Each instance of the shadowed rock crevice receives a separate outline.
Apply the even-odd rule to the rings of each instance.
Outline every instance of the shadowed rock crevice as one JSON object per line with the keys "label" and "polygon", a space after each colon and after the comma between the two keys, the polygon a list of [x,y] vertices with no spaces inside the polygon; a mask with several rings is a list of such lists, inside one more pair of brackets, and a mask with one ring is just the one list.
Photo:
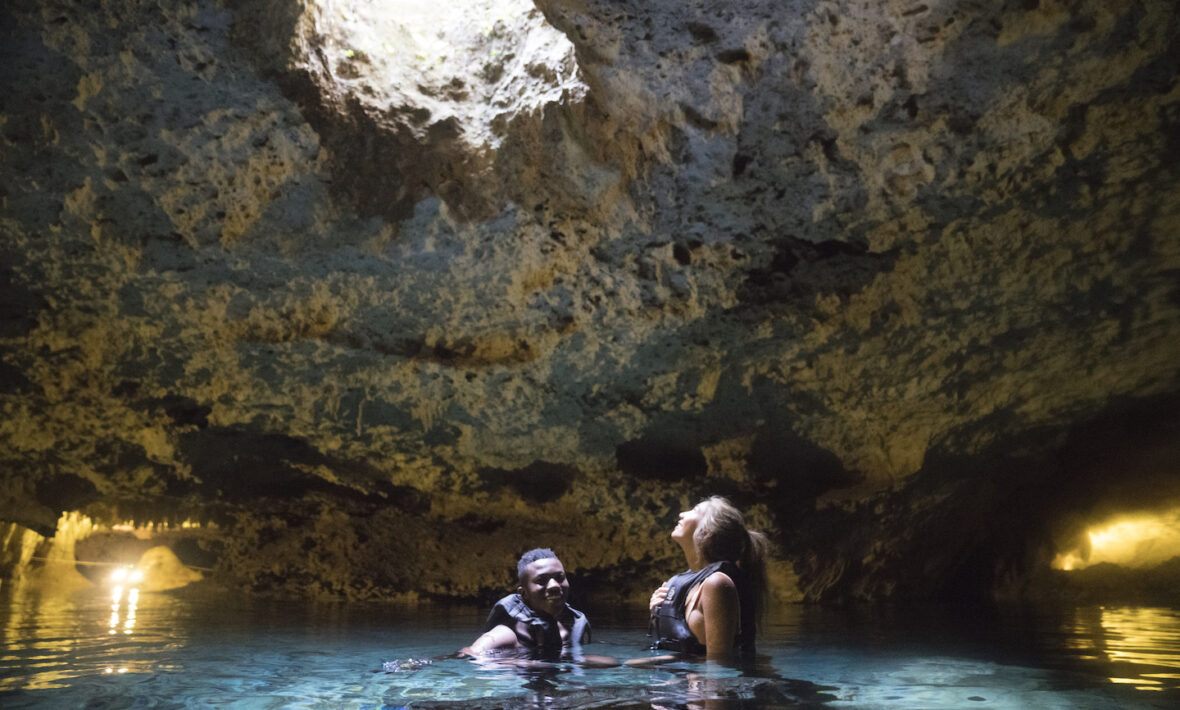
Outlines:
{"label": "shadowed rock crevice", "polygon": [[683,441],[679,441],[663,436],[655,436],[648,438],[626,442],[616,448],[616,458],[619,468],[624,474],[640,480],[651,480],[667,482],[679,482],[697,479],[704,475],[707,467],[705,459],[700,450]]}
{"label": "shadowed rock crevice", "polygon": [[[170,394],[163,397],[146,399],[141,402],[141,406],[146,410],[160,410],[171,420],[174,425],[181,427],[194,427],[198,429],[205,429],[209,424],[208,418],[212,411],[212,406],[201,404],[190,398],[174,394]],[[128,386],[134,387],[133,383]]]}
{"label": "shadowed rock crevice", "polygon": [[743,303],[751,305],[768,305],[780,303],[808,306],[818,296],[832,294],[844,299],[858,291],[880,274],[889,271],[898,256],[897,252],[877,253],[866,253],[866,246],[835,240],[814,243],[788,237],[775,240],[776,248],[768,266],[751,270],[738,294]]}
{"label": "shadowed rock crevice", "polygon": [[84,478],[70,474],[61,474],[39,480],[36,485],[35,497],[38,502],[47,507],[56,507],[62,510],[76,510],[84,507],[99,499],[99,492],[94,483]]}
{"label": "shadowed rock crevice", "polygon": [[[44,310],[48,304],[42,295],[29,284],[24,283],[22,278],[13,267],[18,255],[7,249],[0,248],[0,303],[4,307],[0,319],[0,339],[23,337],[37,326],[39,313]],[[12,386],[18,386],[23,378],[14,373],[9,376]],[[6,379],[0,373],[0,383]]]}
{"label": "shadowed rock crevice", "polygon": [[829,490],[848,488],[859,482],[861,477],[848,470],[834,454],[793,433],[789,427],[780,425],[774,428],[767,427],[758,434],[751,445],[747,463],[750,475],[769,489],[777,505],[786,510],[812,507],[816,498]]}
{"label": "shadowed rock crevice", "polygon": [[213,501],[243,504],[262,498],[297,499],[316,493],[347,500],[364,500],[379,499],[392,506],[411,510],[421,506],[421,496],[412,490],[380,483],[378,472],[362,462],[343,461],[321,453],[306,440],[284,435],[246,431],[223,427],[210,427],[192,431],[180,437],[178,451],[191,470],[191,479],[177,481],[170,489],[169,494],[180,496],[196,493]]}
{"label": "shadowed rock crevice", "polygon": [[479,470],[478,475],[487,490],[494,492],[504,488],[510,489],[523,500],[535,503],[544,503],[556,500],[566,493],[580,474],[575,467],[543,461],[536,461],[521,469],[507,469],[487,468]]}

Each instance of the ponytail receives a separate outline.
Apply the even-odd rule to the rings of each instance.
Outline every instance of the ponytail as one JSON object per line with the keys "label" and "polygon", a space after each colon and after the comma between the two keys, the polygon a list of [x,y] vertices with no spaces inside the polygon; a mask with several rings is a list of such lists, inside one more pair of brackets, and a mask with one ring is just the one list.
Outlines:
{"label": "ponytail", "polygon": [[769,543],[767,536],[759,531],[748,530],[748,541],[741,559],[738,564],[746,576],[754,601],[754,615],[760,625],[764,618],[768,593],[768,584],[766,568],[766,560],[768,555]]}

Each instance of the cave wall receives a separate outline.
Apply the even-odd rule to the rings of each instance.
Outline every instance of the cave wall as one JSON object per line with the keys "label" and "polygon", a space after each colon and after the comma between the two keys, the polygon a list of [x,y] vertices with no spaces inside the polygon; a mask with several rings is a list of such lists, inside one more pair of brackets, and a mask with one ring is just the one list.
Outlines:
{"label": "cave wall", "polygon": [[[667,534],[679,510],[709,492],[727,493],[780,542],[777,582],[783,597],[876,598],[937,593],[901,580],[953,574],[962,559],[1029,544],[990,534],[1016,480],[1051,486],[1069,471],[1034,465],[1015,478],[1000,454],[1014,444],[1051,459],[1085,423],[1180,392],[1180,97],[1177,13],[1173,2],[820,2],[674,3],[537,0],[542,16],[570,39],[585,91],[497,122],[489,138],[421,117],[405,94],[384,106],[323,62],[316,4],[250,1],[17,0],[2,9],[0,297],[0,518],[49,534],[63,511],[83,510],[100,521],[197,518],[221,525],[220,577],[244,588],[314,597],[475,596],[505,585],[514,554],[537,543],[556,547],[593,591],[634,596],[680,564]],[[992,588],[1041,557],[1012,557],[970,584]],[[1029,521],[1029,534],[1051,533],[1053,521]]]}

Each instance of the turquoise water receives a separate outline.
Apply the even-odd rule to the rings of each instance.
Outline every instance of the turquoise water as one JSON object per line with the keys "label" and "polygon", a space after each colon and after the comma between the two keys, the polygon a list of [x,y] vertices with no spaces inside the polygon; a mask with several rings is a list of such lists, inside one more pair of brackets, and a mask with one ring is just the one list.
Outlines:
{"label": "turquoise water", "polygon": [[[57,595],[12,588],[1,590],[0,706],[7,708],[348,708],[443,707],[628,708],[738,708],[822,707],[839,708],[1170,708],[1180,706],[1180,609],[1139,607],[1056,609],[825,609],[789,605],[771,614],[760,642],[761,659],[752,669],[715,671],[688,662],[655,669],[562,667],[531,674],[455,659],[436,660],[415,671],[382,672],[383,661],[429,658],[449,653],[473,640],[487,610],[463,606],[422,605],[414,607],[266,602],[195,590],[154,594],[104,589]],[[646,620],[644,609],[600,609],[593,612],[595,641],[588,652],[625,658],[644,655]]]}

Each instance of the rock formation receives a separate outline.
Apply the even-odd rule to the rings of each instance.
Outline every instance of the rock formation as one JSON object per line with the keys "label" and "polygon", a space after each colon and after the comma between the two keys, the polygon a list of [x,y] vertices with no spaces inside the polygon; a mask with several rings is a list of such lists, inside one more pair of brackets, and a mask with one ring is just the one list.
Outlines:
{"label": "rock formation", "polygon": [[705,494],[726,493],[778,542],[777,588],[783,596],[827,600],[1016,593],[1096,514],[1180,504],[1180,167],[1180,19],[1171,0],[955,0],[686,2],[542,0],[499,17],[488,2],[443,24],[409,28],[417,9],[357,0],[13,0],[0,11],[0,304],[0,518],[50,536],[62,512],[82,512],[101,525],[127,520],[216,522],[214,578],[258,592],[349,598],[490,595],[507,585],[515,554],[539,543],[557,548],[591,594],[639,597],[681,563],[667,535],[679,510]]}

